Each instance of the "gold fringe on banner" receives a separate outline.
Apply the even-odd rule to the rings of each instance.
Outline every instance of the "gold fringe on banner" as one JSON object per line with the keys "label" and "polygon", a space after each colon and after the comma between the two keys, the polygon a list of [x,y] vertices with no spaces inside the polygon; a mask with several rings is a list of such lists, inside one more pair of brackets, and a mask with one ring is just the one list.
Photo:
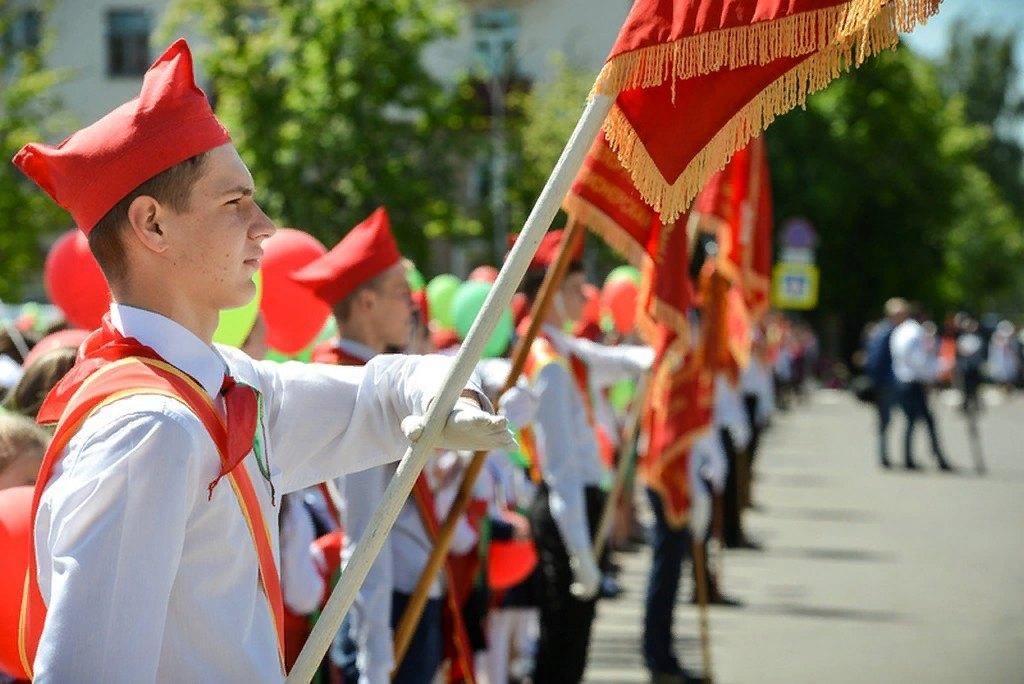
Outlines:
{"label": "gold fringe on banner", "polygon": [[617,95],[621,90],[659,86],[667,80],[683,80],[725,69],[767,64],[784,57],[795,57],[851,41],[858,42],[857,63],[882,48],[871,46],[872,39],[886,41],[888,35],[909,31],[937,11],[940,0],[850,0],[831,7],[807,11],[776,20],[707,32],[621,54],[606,63],[599,75],[593,89],[595,94]]}
{"label": "gold fringe on banner", "polygon": [[586,226],[628,262],[637,268],[642,269],[646,254],[643,247],[628,237],[625,231],[621,229],[616,221],[589,202],[570,192],[563,200],[562,207],[566,214]]}
{"label": "gold fringe on banner", "polygon": [[[666,181],[626,116],[614,106],[603,127],[609,144],[631,176],[636,188],[667,224],[674,221],[684,212],[709,177],[725,165],[733,153],[765,130],[778,116],[798,106],[804,106],[809,95],[822,89],[849,68],[860,64],[867,58],[898,43],[899,35],[936,12],[939,0],[855,0],[837,7],[803,13],[779,21],[703,34],[668,44],[627,53],[606,64],[593,91],[615,95],[622,88],[658,86],[668,78],[685,78],[723,68],[733,68],[817,52],[784,73],[741,109],[710,139],[673,184]],[[708,54],[700,58],[700,50],[707,50]]]}

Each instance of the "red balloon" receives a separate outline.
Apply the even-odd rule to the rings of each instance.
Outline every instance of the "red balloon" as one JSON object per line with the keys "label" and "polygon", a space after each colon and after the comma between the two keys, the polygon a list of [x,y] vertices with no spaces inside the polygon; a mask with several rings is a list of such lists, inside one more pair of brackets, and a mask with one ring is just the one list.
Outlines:
{"label": "red balloon", "polygon": [[31,531],[31,506],[34,489],[30,485],[0,490],[0,549],[4,549],[0,556],[0,670],[16,679],[28,679],[21,665],[18,644],[18,631],[23,590],[29,559],[29,547]]}
{"label": "red balloon", "polygon": [[626,335],[632,331],[635,324],[638,299],[638,286],[631,280],[622,277],[606,284],[601,293],[601,305],[611,316],[616,330],[621,334]]}
{"label": "red balloon", "polygon": [[102,317],[108,309],[111,299],[109,286],[95,258],[89,249],[87,237],[77,229],[73,229],[60,237],[52,246],[45,261],[43,274],[45,289],[50,300],[63,311],[66,319],[76,327],[91,329],[99,327]]}
{"label": "red balloon", "polygon": [[498,274],[498,270],[494,266],[486,265],[481,265],[472,270],[467,279],[469,281],[492,283],[496,281]]}
{"label": "red balloon", "polygon": [[300,230],[282,228],[263,243],[264,256],[262,263],[263,290],[260,306],[267,329],[266,343],[273,349],[287,355],[296,354],[310,344],[322,329],[331,311],[329,306],[314,295],[311,290],[291,280],[290,275],[326,253],[326,249],[316,238]]}

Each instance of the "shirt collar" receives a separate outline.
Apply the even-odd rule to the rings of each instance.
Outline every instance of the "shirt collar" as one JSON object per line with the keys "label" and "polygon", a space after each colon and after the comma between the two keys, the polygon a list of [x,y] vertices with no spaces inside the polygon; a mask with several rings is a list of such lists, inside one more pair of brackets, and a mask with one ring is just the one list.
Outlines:
{"label": "shirt collar", "polygon": [[131,337],[150,347],[169,363],[194,378],[212,398],[216,398],[220,391],[227,368],[224,360],[213,347],[205,343],[181,325],[162,315],[139,308],[112,302],[110,310],[110,319],[113,326],[126,337]]}
{"label": "shirt collar", "polygon": [[575,338],[567,334],[556,326],[546,323],[541,327],[558,353],[564,356],[568,356],[574,352],[574,343]]}
{"label": "shirt collar", "polygon": [[336,344],[338,348],[347,353],[358,358],[363,361],[367,362],[377,355],[376,351],[364,344],[345,338],[339,338]]}

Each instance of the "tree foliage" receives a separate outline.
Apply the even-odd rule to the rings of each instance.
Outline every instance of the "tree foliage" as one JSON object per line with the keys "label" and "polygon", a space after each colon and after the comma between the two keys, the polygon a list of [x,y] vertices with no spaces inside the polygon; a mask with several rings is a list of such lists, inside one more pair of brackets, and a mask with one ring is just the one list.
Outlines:
{"label": "tree foliage", "polygon": [[979,149],[975,160],[992,178],[1004,199],[1013,205],[1018,214],[1024,216],[1024,153],[1020,141],[1021,127],[1024,122],[1024,96],[1017,86],[1022,74],[1015,55],[1016,32],[997,33],[990,30],[972,31],[966,20],[960,19],[951,27],[949,47],[941,64],[942,81],[946,92],[951,97],[963,97],[966,120],[984,126],[990,137]]}
{"label": "tree foliage", "polygon": [[225,121],[258,186],[259,198],[272,217],[282,223],[309,231],[330,246],[378,206],[387,206],[402,251],[418,259],[426,254],[429,236],[474,233],[480,226],[462,215],[458,208],[460,162],[466,121],[458,89],[446,89],[426,72],[421,57],[428,43],[453,35],[456,17],[449,3],[439,0],[178,0],[168,21],[172,26],[184,21],[199,28],[207,40],[200,57],[220,117]]}
{"label": "tree foliage", "polygon": [[[0,174],[0,297],[12,301],[20,297],[29,276],[39,268],[42,260],[41,238],[71,224],[69,217],[40,190],[11,166],[8,161],[25,143],[52,139],[55,131],[68,126],[59,101],[52,90],[64,75],[44,66],[46,40],[34,45],[24,41],[32,32],[42,38],[46,5],[37,8],[38,13],[28,20],[24,6],[0,0],[0,157],[7,166]],[[25,21],[31,21],[34,29],[26,31]]]}

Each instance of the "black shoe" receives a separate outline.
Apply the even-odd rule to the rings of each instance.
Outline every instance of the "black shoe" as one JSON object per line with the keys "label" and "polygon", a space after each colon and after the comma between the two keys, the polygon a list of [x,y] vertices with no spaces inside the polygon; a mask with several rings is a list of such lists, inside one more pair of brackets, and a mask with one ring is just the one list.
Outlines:
{"label": "black shoe", "polygon": [[943,459],[938,459],[938,466],[940,470],[949,473],[955,473],[956,469]]}
{"label": "black shoe", "polygon": [[885,457],[881,458],[880,463],[881,467],[885,469],[889,469],[891,468],[891,464],[888,458]]}
{"label": "black shoe", "polygon": [[[712,593],[709,599],[708,605],[723,607],[740,608],[744,606],[743,602],[737,599],[721,594],[716,591]],[[698,597],[695,591],[691,594],[691,605],[699,605]]]}
{"label": "black shoe", "polygon": [[920,470],[920,466],[913,462],[909,460],[905,462],[905,469],[913,471]]}
{"label": "black shoe", "polygon": [[683,668],[679,668],[678,670],[669,672],[651,672],[651,680],[652,684],[702,684],[706,681],[704,677],[695,674]]}
{"label": "black shoe", "polygon": [[744,536],[738,539],[732,540],[726,540],[725,547],[731,549],[741,549],[759,551],[763,550],[763,548],[760,544],[749,539]]}

